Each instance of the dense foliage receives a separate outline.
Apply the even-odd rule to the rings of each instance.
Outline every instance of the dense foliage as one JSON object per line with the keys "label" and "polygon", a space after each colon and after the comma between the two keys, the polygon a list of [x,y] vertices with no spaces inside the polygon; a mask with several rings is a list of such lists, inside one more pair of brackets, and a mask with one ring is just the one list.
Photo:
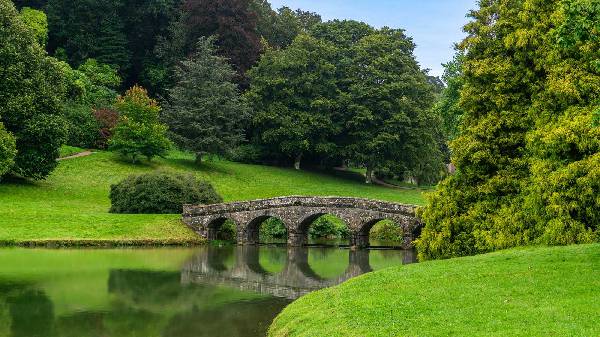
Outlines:
{"label": "dense foliage", "polygon": [[564,244],[600,241],[600,130],[593,122],[593,112],[597,110],[600,97],[600,38],[600,4],[587,0],[541,2],[532,0],[513,2],[487,0],[480,3],[480,8],[471,14],[473,21],[465,27],[469,35],[459,46],[464,53],[463,68],[464,86],[461,91],[461,107],[464,111],[460,134],[452,144],[453,161],[458,172],[443,182],[437,192],[433,193],[423,215],[426,226],[418,243],[421,258],[445,258],[534,243]]}
{"label": "dense foliage", "polygon": [[260,39],[256,30],[256,13],[250,9],[250,0],[184,0],[183,7],[183,22],[185,29],[185,45],[187,54],[195,49],[197,40],[201,37],[213,35],[217,36],[217,44],[222,55],[228,58],[240,76],[244,76],[246,71],[252,67],[258,58],[261,48]]}
{"label": "dense foliage", "polygon": [[14,163],[14,159],[16,155],[16,143],[14,138],[12,134],[6,131],[2,123],[0,123],[0,178],[10,170]]}
{"label": "dense foliage", "polygon": [[38,42],[41,46],[45,46],[48,39],[48,26],[46,14],[42,11],[34,9],[27,7],[20,9],[20,18],[23,23],[29,28],[36,38]]}
{"label": "dense foliage", "polygon": [[163,156],[171,147],[171,143],[166,135],[167,127],[159,121],[159,116],[160,108],[155,100],[149,98],[146,90],[138,86],[134,86],[126,92],[125,96],[119,97],[115,105],[115,109],[119,112],[120,116],[119,122],[113,130],[113,135],[110,141],[110,149],[117,152],[129,158],[135,163],[140,156],[144,156],[149,160],[156,156]]}
{"label": "dense foliage", "polygon": [[254,108],[252,139],[271,157],[294,161],[297,170],[303,158],[309,157],[327,166],[348,161],[367,168],[367,179],[369,183],[374,171],[385,171],[401,178],[413,178],[421,182],[436,182],[442,171],[442,155],[437,137],[437,119],[430,111],[434,99],[432,87],[426,75],[419,67],[413,54],[414,44],[402,31],[386,28],[377,30],[363,23],[352,21],[333,21],[312,25],[311,34],[300,34],[286,49],[268,49],[257,65],[249,72],[250,88],[247,95]]}
{"label": "dense foliage", "polygon": [[57,165],[55,160],[59,155],[59,149],[64,140],[65,134],[64,120],[62,116],[61,104],[66,92],[66,81],[60,65],[55,59],[48,57],[39,42],[35,32],[19,19],[19,15],[11,1],[4,0],[0,2],[0,72],[2,76],[0,83],[0,122],[16,141],[17,154],[10,171],[27,178],[42,179],[47,177]]}
{"label": "dense foliage", "polygon": [[336,133],[335,126],[332,119],[338,109],[339,93],[333,60],[335,56],[335,47],[331,44],[304,34],[296,38],[288,48],[281,50],[269,50],[262,57],[258,65],[250,71],[251,85],[247,96],[254,109],[253,129],[254,133],[254,141],[268,148],[273,152],[289,158],[294,158],[296,169],[300,169],[300,161],[304,155],[316,153],[325,156],[334,151],[335,144],[331,142],[332,136]]}
{"label": "dense foliage", "polygon": [[140,214],[180,214],[184,204],[211,204],[221,202],[221,198],[209,182],[197,180],[193,175],[159,172],[134,176],[130,176],[119,183],[111,186],[110,196],[111,204],[111,213]]}
{"label": "dense foliage", "polygon": [[241,97],[233,80],[235,76],[235,72],[223,57],[217,56],[213,38],[202,38],[197,42],[196,52],[188,59],[180,63],[176,69],[176,84],[169,92],[167,103],[162,117],[169,126],[171,137],[180,148],[197,154],[198,162],[206,153],[223,155],[243,140],[243,122],[249,118],[249,110],[247,104]]}

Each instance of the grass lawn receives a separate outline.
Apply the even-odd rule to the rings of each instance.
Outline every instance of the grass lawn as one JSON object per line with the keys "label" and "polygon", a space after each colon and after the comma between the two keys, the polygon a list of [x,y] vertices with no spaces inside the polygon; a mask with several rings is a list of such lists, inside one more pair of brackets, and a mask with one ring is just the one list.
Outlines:
{"label": "grass lawn", "polygon": [[423,204],[422,190],[401,191],[374,186],[365,185],[360,177],[337,176],[328,174],[273,167],[241,164],[224,161],[207,162],[199,166],[195,165],[192,156],[175,151],[167,158],[137,165],[121,161],[114,153],[98,152],[89,156],[61,161],[58,167],[47,180],[38,182],[17,181],[13,180],[3,181],[0,185],[0,243],[13,243],[59,241],[120,241],[126,243],[198,243],[200,239],[180,222],[180,215],[121,215],[108,213],[110,202],[108,197],[110,185],[120,181],[128,175],[159,170],[167,170],[193,173],[212,182],[225,201],[247,200],[290,195],[353,196],[416,204]]}
{"label": "grass lawn", "polygon": [[281,313],[271,326],[269,337],[287,336],[333,337],[368,336],[600,336],[600,244],[563,247],[517,249],[472,257],[430,262],[391,268],[357,277],[339,286],[312,293],[293,303]]}

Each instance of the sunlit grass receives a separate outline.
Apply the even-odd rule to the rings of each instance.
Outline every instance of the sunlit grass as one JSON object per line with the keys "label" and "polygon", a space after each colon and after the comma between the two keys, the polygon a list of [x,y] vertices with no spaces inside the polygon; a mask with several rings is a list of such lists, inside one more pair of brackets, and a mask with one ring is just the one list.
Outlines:
{"label": "sunlit grass", "polygon": [[110,207],[109,193],[110,185],[118,182],[128,175],[161,170],[187,172],[212,182],[225,201],[248,200],[291,195],[350,196],[417,204],[423,204],[422,190],[401,191],[363,184],[358,180],[327,173],[299,171],[283,168],[235,163],[224,161],[209,161],[199,166],[193,163],[193,156],[176,151],[166,158],[136,165],[123,161],[110,152],[98,152],[89,156],[62,161],[54,173],[46,181],[34,182],[15,179],[1,182],[0,187],[0,242],[13,242],[53,240],[122,240],[163,243],[168,242],[198,242],[197,236],[180,223],[180,215],[124,215],[107,213]]}
{"label": "sunlit grass", "polygon": [[338,286],[307,295],[286,308],[274,322],[269,336],[345,336],[594,336],[600,336],[600,244],[563,247],[518,249],[471,257],[423,263],[391,268],[358,277]]}

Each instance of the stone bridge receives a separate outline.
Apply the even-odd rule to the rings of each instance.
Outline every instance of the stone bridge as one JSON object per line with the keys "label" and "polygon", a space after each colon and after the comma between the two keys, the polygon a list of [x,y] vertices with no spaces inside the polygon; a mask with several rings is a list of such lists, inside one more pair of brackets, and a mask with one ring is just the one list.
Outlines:
{"label": "stone bridge", "polygon": [[[248,246],[241,246],[234,251],[235,261],[233,268],[226,268],[224,263],[219,263],[219,259],[226,260],[228,256],[218,256],[221,252],[209,248],[208,253],[201,253],[189,260],[181,270],[181,283],[186,284],[203,284],[220,285],[282,298],[296,299],[313,291],[337,285],[355,277],[372,271],[369,260],[370,250],[348,250],[349,257],[348,264],[345,271],[336,277],[327,279],[320,276],[310,267],[308,258],[309,248],[287,247],[287,257],[284,267],[280,272],[272,273],[267,271],[260,265],[259,258],[260,247]],[[416,259],[413,251],[403,251],[403,264],[413,263]]]}
{"label": "stone bridge", "polygon": [[390,220],[402,228],[404,235],[402,248],[407,249],[412,248],[412,242],[419,234],[421,225],[415,214],[416,206],[357,198],[331,197],[307,197],[294,196],[260,200],[198,206],[192,205],[185,205],[183,211],[183,221],[197,233],[203,237],[212,240],[216,239],[218,231],[225,221],[230,220],[236,224],[237,230],[237,242],[241,245],[254,245],[259,243],[259,227],[266,220],[272,217],[280,219],[287,228],[289,246],[304,246],[308,241],[308,231],[311,224],[322,215],[329,214],[337,216],[346,223],[351,233],[350,242],[351,247],[364,248],[369,247],[369,232],[376,223],[383,220]]}

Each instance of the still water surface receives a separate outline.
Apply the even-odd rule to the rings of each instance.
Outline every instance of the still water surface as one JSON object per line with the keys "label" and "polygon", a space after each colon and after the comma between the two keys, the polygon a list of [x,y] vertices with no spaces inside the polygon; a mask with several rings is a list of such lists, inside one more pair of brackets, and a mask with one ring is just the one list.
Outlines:
{"label": "still water surface", "polygon": [[414,252],[391,250],[354,251],[332,248],[242,247],[232,246],[182,249],[126,249],[92,250],[0,249],[0,337],[97,337],[208,336],[247,337],[264,336],[274,317],[287,305],[300,296],[315,290],[335,285],[348,279],[373,270],[415,262]]}

